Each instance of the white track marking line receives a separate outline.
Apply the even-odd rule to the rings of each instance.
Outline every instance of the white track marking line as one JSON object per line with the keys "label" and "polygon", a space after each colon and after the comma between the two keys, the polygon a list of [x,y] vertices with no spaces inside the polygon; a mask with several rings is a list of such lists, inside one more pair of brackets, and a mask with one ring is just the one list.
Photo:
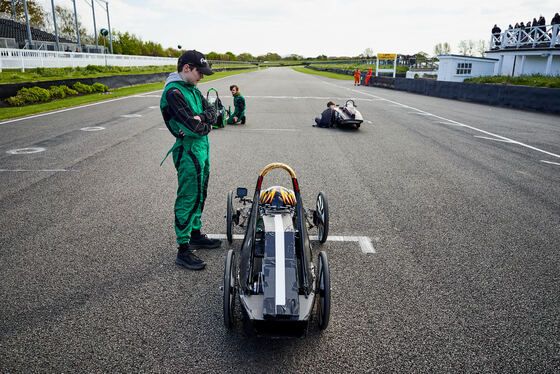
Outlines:
{"label": "white track marking line", "polygon": [[86,127],[79,129],[82,131],[88,132],[97,131],[105,130],[105,127],[97,126],[93,126],[95,127]]}
{"label": "white track marking line", "polygon": [[[377,252],[373,246],[371,238],[366,236],[332,236],[328,236],[327,242],[356,242],[360,245],[360,249],[362,253],[369,254],[374,254]],[[227,239],[226,234],[208,234],[208,238],[224,240]],[[233,240],[243,240],[245,235],[238,234],[233,234]],[[318,241],[318,236],[309,236],[309,239],[313,241]]]}
{"label": "white track marking line", "polygon": [[546,160],[540,160],[540,162],[541,162],[554,165],[560,165],[560,163],[548,161]]}
{"label": "white track marking line", "polygon": [[481,136],[475,135],[472,137],[478,138],[490,140],[502,142],[508,143],[512,143],[512,141],[508,140],[499,139],[488,137]]}
{"label": "white track marking line", "polygon": [[463,127],[463,125],[461,124],[452,123],[443,121],[437,121],[435,122],[441,124],[445,125],[449,125],[454,126]]}
{"label": "white track marking line", "polygon": [[40,147],[30,147],[26,148],[14,149],[6,151],[6,153],[14,155],[29,154],[38,153],[46,151],[46,148]]}
{"label": "white track marking line", "polygon": [[11,169],[0,169],[0,172],[77,172],[80,170],[64,169],[39,169],[35,170],[31,169],[15,169],[9,170]]}
{"label": "white track marking line", "polygon": [[560,158],[560,155],[540,149],[536,147],[527,144],[487,131],[453,120],[440,116],[430,113],[414,107],[403,104],[387,99],[365,92],[360,91],[346,87],[328,83],[336,87],[343,88],[348,90],[354,92],[377,98],[382,99],[389,103],[398,104],[409,109],[430,115],[436,118],[440,119],[444,121],[450,122],[450,124],[456,124],[487,135],[498,138],[523,147],[539,152],[558,158]]}
{"label": "white track marking line", "polygon": [[150,98],[161,98],[161,95],[157,95],[145,94],[146,95],[142,94],[138,94],[140,95],[137,95],[137,97]]}
{"label": "white track marking line", "polygon": [[250,132],[269,131],[278,131],[283,132],[281,131],[292,132],[296,132],[301,130],[299,129],[276,129],[270,128],[272,129],[243,129],[235,130],[235,132]]}
{"label": "white track marking line", "polygon": [[147,108],[152,109],[157,109],[155,108],[159,109],[161,107],[157,106],[150,106]]}
{"label": "white track marking line", "polygon": [[130,118],[138,118],[143,116],[139,114],[124,114],[126,115],[122,115],[119,117]]}

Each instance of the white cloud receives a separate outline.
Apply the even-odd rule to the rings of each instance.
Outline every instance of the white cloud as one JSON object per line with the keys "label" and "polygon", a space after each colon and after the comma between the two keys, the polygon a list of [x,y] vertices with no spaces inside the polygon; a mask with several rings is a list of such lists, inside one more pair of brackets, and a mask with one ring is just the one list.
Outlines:
{"label": "white cloud", "polygon": [[[489,1],[473,0],[469,2],[436,0],[429,3],[420,3],[416,0],[402,0],[398,2],[374,2],[363,0],[286,0],[282,1],[262,0],[208,0],[204,1],[156,0],[109,0],[112,30],[126,31],[136,34],[145,41],[151,40],[161,43],[164,48],[180,44],[185,48],[195,48],[206,53],[211,51],[240,53],[247,52],[256,55],[273,52],[283,55],[294,53],[306,56],[316,56],[320,54],[356,56],[368,47],[377,52],[394,52],[411,54],[420,51],[433,53],[433,46],[440,42],[449,42],[455,51],[460,39],[486,40],[490,39],[490,30],[495,23],[504,28],[519,21],[526,21],[543,14],[549,22],[554,13],[559,11],[558,4],[548,0],[538,2],[497,0]],[[90,0],[76,0],[80,17],[88,29],[93,30]],[[105,10],[96,4],[97,30],[107,25]],[[56,0],[56,4],[72,8],[72,0]],[[42,0],[46,9],[50,9],[50,0]]]}

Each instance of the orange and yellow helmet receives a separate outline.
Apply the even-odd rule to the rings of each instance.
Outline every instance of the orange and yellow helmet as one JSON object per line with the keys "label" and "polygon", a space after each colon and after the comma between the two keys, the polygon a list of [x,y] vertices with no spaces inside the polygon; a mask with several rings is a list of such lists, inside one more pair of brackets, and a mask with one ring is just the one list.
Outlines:
{"label": "orange and yellow helmet", "polygon": [[273,186],[265,190],[261,191],[259,200],[260,204],[265,205],[265,204],[278,207],[292,206],[296,206],[296,200],[294,192],[292,190],[285,188],[281,186]]}

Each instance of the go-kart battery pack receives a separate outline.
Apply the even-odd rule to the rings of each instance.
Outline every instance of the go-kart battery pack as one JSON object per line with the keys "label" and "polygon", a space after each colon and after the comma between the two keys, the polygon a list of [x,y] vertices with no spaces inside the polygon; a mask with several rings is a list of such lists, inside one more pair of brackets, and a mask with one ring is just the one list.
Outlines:
{"label": "go-kart battery pack", "polygon": [[297,270],[297,260],[295,252],[295,234],[291,215],[287,213],[263,214],[263,219],[265,227],[265,251],[263,261],[263,268],[264,282],[263,286],[264,294],[263,318],[274,318],[297,319],[299,315],[299,304]]}

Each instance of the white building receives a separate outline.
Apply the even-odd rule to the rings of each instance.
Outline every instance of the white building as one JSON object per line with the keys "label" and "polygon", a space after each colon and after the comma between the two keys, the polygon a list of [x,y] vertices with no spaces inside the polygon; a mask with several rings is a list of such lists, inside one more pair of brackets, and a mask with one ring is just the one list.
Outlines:
{"label": "white building", "polygon": [[490,49],[487,53],[488,56],[499,60],[495,67],[494,75],[506,75],[513,76],[539,74],[546,75],[560,75],[560,24],[555,25],[537,26],[524,28],[510,29],[506,30],[502,33],[492,35],[490,45]]}
{"label": "white building", "polygon": [[450,55],[438,55],[439,65],[437,79],[439,81],[463,82],[467,78],[482,76],[494,75],[495,66],[500,60],[493,58],[484,58],[468,56],[454,55],[448,54]]}
{"label": "white building", "polygon": [[560,25],[556,24],[506,30],[502,33],[491,34],[490,50],[486,52],[487,58],[480,58],[467,56],[447,55],[437,56],[440,60],[437,80],[462,82],[465,78],[488,75],[495,75],[514,76],[539,74],[546,75],[560,75]]}

